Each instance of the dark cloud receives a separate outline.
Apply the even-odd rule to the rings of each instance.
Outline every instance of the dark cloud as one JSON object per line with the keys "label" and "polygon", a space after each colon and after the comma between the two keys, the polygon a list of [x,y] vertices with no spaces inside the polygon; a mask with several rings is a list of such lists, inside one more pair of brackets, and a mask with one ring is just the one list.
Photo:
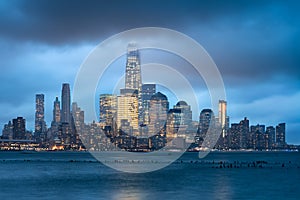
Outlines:
{"label": "dark cloud", "polygon": [[0,14],[1,35],[4,37],[23,40],[29,40],[55,44],[59,43],[74,42],[84,40],[97,40],[101,37],[124,30],[142,26],[162,26],[182,30],[189,25],[195,26],[201,26],[209,24],[215,21],[236,19],[242,21],[246,19],[245,13],[249,13],[253,14],[253,10],[271,14],[270,18],[273,17],[273,10],[269,11],[268,7],[273,4],[280,6],[282,3],[263,1],[242,1],[225,1],[177,1],[170,0],[162,1],[157,0],[147,1],[140,1],[134,0],[124,1],[120,0],[116,1],[101,1],[91,0],[85,1],[77,0],[71,1],[65,0],[59,1],[47,0],[43,1],[35,0],[29,1],[13,1],[2,4],[2,14]]}

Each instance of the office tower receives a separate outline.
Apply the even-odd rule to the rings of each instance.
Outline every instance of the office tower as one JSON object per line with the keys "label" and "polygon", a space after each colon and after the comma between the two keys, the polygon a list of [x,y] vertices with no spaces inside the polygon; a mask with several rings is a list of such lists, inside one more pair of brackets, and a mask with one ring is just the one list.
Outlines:
{"label": "office tower", "polygon": [[141,92],[142,83],[141,76],[141,72],[140,59],[139,52],[135,44],[131,43],[128,45],[127,54],[126,70],[125,79],[125,88],[127,89],[131,89],[138,90],[138,92]]}
{"label": "office tower", "polygon": [[268,126],[266,129],[266,134],[265,132],[266,140],[266,149],[272,149],[274,147],[275,143],[275,128],[272,126]]}
{"label": "office tower", "polygon": [[139,117],[138,115],[139,120],[139,124],[143,124],[142,105],[142,96],[141,92],[142,86],[141,72],[140,57],[136,44],[132,43],[131,42],[128,46],[127,51],[126,71],[125,72],[125,89],[127,89],[127,91],[132,91],[132,93],[137,93],[138,101],[138,111]]}
{"label": "office tower", "polygon": [[203,109],[200,114],[199,119],[199,123],[196,137],[195,139],[197,144],[201,145],[204,140],[205,136],[206,137],[208,130],[210,126],[213,128],[215,124],[215,119],[213,111],[210,109]]}
{"label": "office tower", "polygon": [[62,101],[61,118],[61,122],[66,123],[70,123],[71,121],[70,104],[71,100],[70,99],[70,88],[68,83],[64,83],[62,86],[61,103]]}
{"label": "office tower", "polygon": [[183,126],[186,130],[190,125],[191,127],[192,119],[192,113],[191,106],[189,105],[184,101],[179,101],[174,107],[174,109],[179,109],[181,114],[180,113],[181,123],[180,122],[182,128]]}
{"label": "office tower", "polygon": [[149,108],[150,100],[153,95],[155,95],[156,91],[156,84],[143,84],[142,87],[142,93],[143,107]]}
{"label": "office tower", "polygon": [[142,109],[140,114],[143,120],[143,124],[148,125],[149,123],[150,117],[149,119],[149,114],[150,100],[153,95],[155,95],[156,91],[156,84],[143,84],[142,87],[142,92],[141,96],[142,100]]}
{"label": "office tower", "polygon": [[60,104],[60,100],[59,102],[58,97],[56,97],[54,102],[53,105],[53,119],[52,123],[56,123],[57,124],[61,122],[61,115]]}
{"label": "office tower", "polygon": [[36,102],[35,119],[35,134],[38,135],[47,131],[46,128],[46,124],[44,118],[44,94],[36,94]]}
{"label": "office tower", "polygon": [[286,145],[285,136],[285,131],[286,133],[285,126],[286,126],[285,123],[281,123],[277,125],[276,128],[276,143],[278,146],[279,147],[284,147]]}
{"label": "office tower", "polygon": [[154,135],[159,133],[164,127],[167,121],[167,113],[169,109],[169,104],[168,100],[166,96],[160,92],[157,92],[156,94],[152,96],[150,100],[149,113],[150,122],[148,126],[149,128],[149,135]]}
{"label": "office tower", "polygon": [[126,134],[133,135],[137,136],[138,134],[139,125],[138,116],[138,100],[137,96],[129,92],[130,93],[123,93],[119,96],[117,98],[117,128],[122,131]]}
{"label": "office tower", "polygon": [[179,109],[170,109],[168,112],[167,117],[166,132],[166,136],[169,140],[169,138],[173,138],[177,136],[178,131],[180,127],[181,121],[181,110]]}
{"label": "office tower", "polygon": [[25,138],[26,127],[25,126],[25,119],[22,118],[24,117],[18,117],[15,119],[13,119],[13,139],[18,140],[24,140]]}
{"label": "office tower", "polygon": [[240,148],[244,149],[248,148],[249,144],[250,135],[249,134],[249,120],[245,117],[244,119],[240,121],[239,125],[240,143]]}
{"label": "office tower", "polygon": [[101,94],[100,97],[99,104],[100,114],[100,118],[99,122],[105,126],[111,126],[111,127],[114,125],[112,124],[116,122],[117,103],[117,97],[116,95],[108,94]]}
{"label": "office tower", "polygon": [[224,100],[219,100],[219,109],[218,118],[218,122],[221,127],[221,132],[222,130],[221,136],[224,138],[226,136],[226,132],[229,127],[229,117],[227,115],[227,102]]}

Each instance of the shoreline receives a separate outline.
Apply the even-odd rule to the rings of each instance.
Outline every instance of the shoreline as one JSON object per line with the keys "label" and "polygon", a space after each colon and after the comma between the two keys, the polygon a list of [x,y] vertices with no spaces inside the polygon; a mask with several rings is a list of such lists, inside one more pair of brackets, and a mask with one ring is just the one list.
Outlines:
{"label": "shoreline", "polygon": [[[199,151],[193,150],[189,151],[175,150],[169,150],[161,151],[159,152],[176,153],[197,153],[201,152],[218,153],[264,153],[271,152],[269,153],[276,152],[300,152],[299,149],[284,149],[264,150],[256,150],[252,149],[242,150],[218,150],[214,149],[210,151]],[[107,153],[112,152],[110,153],[119,152],[125,152],[127,151],[108,150],[98,151],[78,150],[0,150],[0,154],[2,152],[20,152],[26,154],[26,153],[30,153],[37,152],[35,153],[44,152],[50,152],[48,153],[55,152],[88,152],[86,153],[100,152]],[[126,152],[135,153],[150,153],[153,151],[128,151]]]}

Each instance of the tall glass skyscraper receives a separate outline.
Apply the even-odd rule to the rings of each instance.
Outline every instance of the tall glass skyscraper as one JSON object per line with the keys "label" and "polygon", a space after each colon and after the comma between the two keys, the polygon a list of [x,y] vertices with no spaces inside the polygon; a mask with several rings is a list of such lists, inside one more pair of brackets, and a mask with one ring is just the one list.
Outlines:
{"label": "tall glass skyscraper", "polygon": [[44,118],[44,94],[36,94],[36,102],[35,119],[35,133],[41,133],[46,131],[46,124]]}
{"label": "tall glass skyscraper", "polygon": [[70,123],[71,121],[70,103],[70,87],[68,83],[63,83],[62,88],[61,100],[62,104],[61,115],[61,122],[66,123]]}
{"label": "tall glass skyscraper", "polygon": [[161,92],[157,92],[156,94],[151,97],[150,102],[149,112],[150,122],[148,126],[149,128],[149,133],[147,134],[151,135],[158,134],[164,127],[167,121],[167,113],[169,109],[169,102],[166,95],[162,94]]}
{"label": "tall glass skyscraper", "polygon": [[227,102],[224,100],[219,100],[219,109],[218,118],[218,122],[221,127],[222,132],[221,135],[224,138],[226,135],[226,133],[229,127],[229,117],[227,115]]}
{"label": "tall glass skyscraper", "polygon": [[214,126],[214,114],[212,110],[210,109],[203,109],[200,114],[199,120],[199,124],[198,131],[200,134],[201,135],[205,136],[210,126]]}
{"label": "tall glass skyscraper", "polygon": [[141,69],[140,54],[135,43],[129,43],[127,49],[127,59],[126,63],[125,80],[125,88],[127,91],[131,91],[131,93],[137,93],[138,103],[138,114],[139,124],[143,124],[143,114],[142,109],[143,105],[142,100],[142,88]]}
{"label": "tall glass skyscraper", "polygon": [[148,125],[150,120],[149,116],[149,112],[150,102],[152,96],[155,95],[156,91],[156,84],[143,84],[142,87],[141,95],[142,103],[142,109],[140,109],[140,113],[139,113],[141,117],[142,121],[142,122],[144,125]]}
{"label": "tall glass skyscraper", "polygon": [[131,43],[128,45],[127,54],[126,70],[125,79],[125,88],[127,89],[131,89],[138,90],[139,94],[141,91],[142,83],[141,76],[141,72],[140,59],[139,52],[136,46],[136,44]]}
{"label": "tall glass skyscraper", "polygon": [[212,127],[212,129],[215,125],[215,117],[213,111],[210,109],[203,109],[200,114],[199,119],[199,123],[196,137],[195,138],[196,143],[198,143],[200,147],[201,146],[204,140],[204,139],[208,133],[209,128]]}
{"label": "tall glass skyscraper", "polygon": [[58,98],[57,96],[53,104],[53,123],[58,123],[56,124],[60,123],[61,119],[61,115],[60,104],[60,100],[59,102]]}

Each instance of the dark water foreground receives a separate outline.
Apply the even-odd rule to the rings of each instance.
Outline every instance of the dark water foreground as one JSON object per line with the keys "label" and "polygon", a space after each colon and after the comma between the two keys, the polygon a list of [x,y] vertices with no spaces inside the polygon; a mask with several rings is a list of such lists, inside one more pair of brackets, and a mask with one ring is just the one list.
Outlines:
{"label": "dark water foreground", "polygon": [[[198,153],[186,153],[179,159],[167,167],[157,171],[139,174],[126,173],[117,171],[106,166],[94,159],[89,153],[81,152],[42,152],[38,153],[6,152],[0,152],[0,199],[126,199],[130,200],[141,199],[281,199],[300,199],[300,152],[213,152],[203,159],[198,159]],[[114,160],[122,165],[124,161]],[[134,161],[128,161],[135,165]]]}

